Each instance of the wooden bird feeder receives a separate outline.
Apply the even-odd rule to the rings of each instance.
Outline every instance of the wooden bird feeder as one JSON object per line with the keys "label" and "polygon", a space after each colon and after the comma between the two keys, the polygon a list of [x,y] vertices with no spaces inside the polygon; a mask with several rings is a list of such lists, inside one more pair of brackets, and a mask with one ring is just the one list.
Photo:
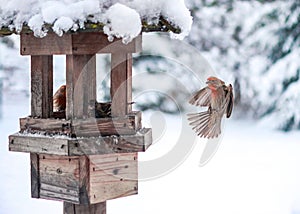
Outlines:
{"label": "wooden bird feeder", "polygon": [[[45,38],[37,38],[31,33],[21,33],[21,55],[31,55],[31,115],[20,119],[20,132],[9,136],[9,151],[30,152],[31,168],[31,193],[33,198],[39,198],[64,201],[64,213],[68,214],[83,213],[106,213],[106,200],[137,194],[138,190],[137,152],[144,152],[151,144],[152,140],[151,129],[142,127],[141,120],[141,112],[132,111],[132,83],[131,79],[132,71],[132,54],[141,51],[142,37],[138,37],[125,46],[120,39],[110,43],[102,32],[79,32],[77,33],[67,33],[60,37],[53,33],[49,33]],[[99,117],[96,98],[96,54],[111,53],[111,102],[105,104],[110,107],[110,114],[105,117]],[[66,55],[66,110],[62,112],[53,112],[53,55]]]}

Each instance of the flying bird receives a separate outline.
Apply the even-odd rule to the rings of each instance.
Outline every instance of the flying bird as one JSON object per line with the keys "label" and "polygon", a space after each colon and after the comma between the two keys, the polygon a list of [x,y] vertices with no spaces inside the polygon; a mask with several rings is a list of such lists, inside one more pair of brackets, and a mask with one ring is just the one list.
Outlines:
{"label": "flying bird", "polygon": [[66,108],[66,85],[62,85],[56,92],[53,97],[53,111],[55,112],[64,111]]}
{"label": "flying bird", "polygon": [[221,122],[224,115],[228,118],[230,117],[232,112],[233,106],[233,89],[230,83],[227,87],[224,82],[216,77],[209,77],[206,82],[207,86],[194,93],[190,99],[188,103],[201,107],[208,107],[207,111],[195,113],[188,114],[188,119],[190,122],[190,124],[198,135],[198,136],[206,138],[213,138],[218,137],[221,133]]}

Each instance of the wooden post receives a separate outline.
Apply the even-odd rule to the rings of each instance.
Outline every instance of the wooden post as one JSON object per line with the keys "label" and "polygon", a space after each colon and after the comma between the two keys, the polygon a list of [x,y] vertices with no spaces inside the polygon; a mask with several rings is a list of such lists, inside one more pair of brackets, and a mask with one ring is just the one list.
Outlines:
{"label": "wooden post", "polygon": [[68,119],[78,119],[87,118],[91,116],[89,112],[94,111],[90,109],[90,101],[96,101],[96,55],[67,55],[66,60],[66,67],[67,71],[66,78],[67,87],[66,90],[67,94],[66,117]]}
{"label": "wooden post", "polygon": [[[87,54],[85,55],[67,55],[66,58],[66,87],[67,96],[66,115],[66,119],[83,119],[92,116],[90,113],[93,110],[89,104],[96,101],[96,54]],[[64,202],[64,214],[106,214],[106,202],[95,204],[87,205],[75,204]],[[87,193],[89,187],[88,184],[88,175],[83,174],[82,181],[80,192],[81,196],[85,199],[81,203],[87,202],[89,201]],[[82,168],[87,168],[87,160],[80,165],[80,171],[86,171]]]}
{"label": "wooden post", "polygon": [[[53,113],[53,55],[38,56],[31,56],[31,114],[33,117],[46,118],[50,118]],[[39,163],[38,154],[34,153],[30,153],[31,167],[31,194],[33,198],[39,198],[40,187],[39,178]]]}
{"label": "wooden post", "polygon": [[87,205],[77,205],[65,202],[64,203],[64,214],[106,214],[106,202],[98,203],[99,204]]}
{"label": "wooden post", "polygon": [[53,112],[53,102],[52,98],[53,94],[53,55],[47,56],[31,56],[31,114],[33,117],[48,118],[52,116]]}
{"label": "wooden post", "polygon": [[39,158],[38,154],[34,153],[30,153],[31,169],[31,196],[34,198],[40,198],[40,183],[39,166]]}
{"label": "wooden post", "polygon": [[113,117],[124,116],[131,112],[132,90],[132,53],[123,53],[115,52],[117,53],[112,53],[111,58],[111,96],[112,102],[111,113]]}

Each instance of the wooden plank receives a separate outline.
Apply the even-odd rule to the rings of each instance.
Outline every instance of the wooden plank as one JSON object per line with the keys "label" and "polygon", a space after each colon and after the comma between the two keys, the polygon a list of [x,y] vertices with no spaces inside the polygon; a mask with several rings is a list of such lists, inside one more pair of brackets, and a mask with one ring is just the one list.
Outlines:
{"label": "wooden plank", "polygon": [[63,34],[61,37],[50,31],[45,37],[41,38],[34,37],[33,33],[21,33],[21,55],[73,55],[80,55],[102,53],[112,53],[117,52],[134,53],[142,51],[142,35],[140,35],[127,44],[122,43],[122,39],[116,39],[115,38],[113,42],[109,42],[106,35],[102,32],[85,32],[69,34]]}
{"label": "wooden plank", "polygon": [[109,42],[107,38],[107,35],[101,32],[89,32],[87,33],[77,33],[72,35],[72,44],[73,46],[72,50],[74,55],[88,54],[105,53],[116,53],[120,52],[129,53],[133,53],[140,52],[142,49],[142,37],[141,35],[134,39],[129,43],[128,44],[124,44],[121,39],[114,39],[114,41],[113,42]]}
{"label": "wooden plank", "polygon": [[131,120],[132,124],[134,124],[135,129],[138,130],[142,129],[142,112],[140,111],[132,111],[134,112],[130,112],[128,115],[128,116]]}
{"label": "wooden plank", "polygon": [[31,197],[34,198],[40,198],[40,182],[39,165],[39,158],[38,154],[34,153],[32,153],[30,154],[31,172]]}
{"label": "wooden plank", "polygon": [[151,129],[140,129],[136,134],[132,135],[108,136],[99,137],[75,138],[67,138],[66,136],[62,136],[56,135],[52,137],[47,136],[43,136],[23,134],[18,133],[13,135],[9,135],[9,150],[19,152],[38,153],[42,154],[65,155],[71,156],[76,155],[93,155],[115,153],[142,152],[146,151],[152,143],[152,133]]}
{"label": "wooden plank", "polygon": [[47,118],[52,116],[53,110],[53,102],[52,98],[53,94],[53,56],[49,56],[31,56],[31,116],[36,117]]}
{"label": "wooden plank", "polygon": [[112,117],[116,117],[123,116],[127,115],[130,111],[131,108],[128,108],[128,104],[130,103],[132,98],[131,91],[132,86],[131,75],[132,58],[131,55],[123,52],[116,53],[112,53],[111,58],[111,98],[112,102],[111,111]]}
{"label": "wooden plank", "polygon": [[127,112],[129,113],[132,112],[132,104],[131,106],[132,100],[132,70],[133,62],[132,55],[133,54],[129,53],[127,55],[126,65],[127,77],[126,83],[127,91],[127,101],[128,105],[130,103],[127,108]]}
{"label": "wooden plank", "polygon": [[90,163],[88,157],[84,155],[83,155],[79,157],[79,171],[80,175],[79,180],[79,200],[80,204],[90,204],[89,196],[90,188],[90,170],[89,165]]}
{"label": "wooden plank", "polygon": [[51,199],[64,200],[73,203],[79,203],[80,166],[78,157],[71,157],[51,155],[40,155],[40,163],[39,167],[41,188],[40,189],[40,198]]}
{"label": "wooden plank", "polygon": [[113,118],[91,118],[83,120],[79,120],[75,119],[72,122],[72,130],[74,135],[78,137],[93,137],[111,135],[126,135],[135,134],[137,130],[141,128],[140,118],[138,114],[133,114],[125,117]]}
{"label": "wooden plank", "polygon": [[99,203],[95,204],[87,205],[79,205],[73,204],[66,202],[65,201],[63,206],[64,208],[64,214],[106,214],[106,202]]}
{"label": "wooden plank", "polygon": [[104,119],[94,119],[78,120],[74,120],[72,125],[73,129],[73,134],[78,137],[95,137],[99,136],[116,135],[131,134],[135,134],[136,130],[134,126],[129,118],[119,118],[115,120],[113,119],[106,119],[102,118]]}
{"label": "wooden plank", "polygon": [[61,37],[54,33],[49,32],[46,37],[42,38],[38,38],[33,35],[33,33],[21,33],[20,37],[21,43],[21,48],[20,46],[21,54],[22,55],[45,55],[66,54],[72,54],[72,39],[71,34],[65,34],[61,36]]}
{"label": "wooden plank", "polygon": [[124,154],[119,154],[97,155],[89,156],[90,162],[90,199],[91,203],[97,203],[105,201],[111,199],[130,195],[137,194],[138,189],[138,185],[137,162],[137,153],[122,153]]}
{"label": "wooden plank", "polygon": [[91,107],[89,104],[96,101],[96,59],[95,55],[67,55],[66,59],[67,75],[66,73],[67,91],[67,98],[66,117],[67,119],[82,118],[87,118],[91,116],[90,111],[91,113]]}
{"label": "wooden plank", "polygon": [[61,201],[62,200],[67,201],[71,203],[79,203],[79,191],[73,189],[69,187],[56,186],[53,184],[48,185],[50,184],[41,183],[40,194],[40,198],[51,200],[57,200]]}
{"label": "wooden plank", "polygon": [[71,132],[71,121],[62,119],[50,119],[52,118],[45,119],[37,118],[28,117],[24,118],[19,118],[20,124],[20,130],[33,133],[38,132],[45,132],[49,134],[56,134],[54,133],[63,134],[70,134]]}
{"label": "wooden plank", "polygon": [[9,135],[9,151],[24,152],[36,153],[51,154],[64,155],[68,155],[68,139],[64,138],[59,139],[61,138],[42,137],[23,135],[19,134]]}
{"label": "wooden plank", "polygon": [[19,119],[20,125],[20,130],[23,132],[43,134],[56,134],[67,135],[90,136],[111,135],[134,134],[141,129],[142,125],[141,120],[141,112],[135,111],[124,117],[114,118],[100,118],[78,119],[74,119],[71,123],[71,120],[49,118],[45,119],[28,117]]}
{"label": "wooden plank", "polygon": [[111,136],[92,138],[80,138],[69,141],[69,155],[94,155],[101,154],[118,153],[139,152],[143,152],[148,149],[152,142],[152,133],[151,129],[142,129],[134,135]]}

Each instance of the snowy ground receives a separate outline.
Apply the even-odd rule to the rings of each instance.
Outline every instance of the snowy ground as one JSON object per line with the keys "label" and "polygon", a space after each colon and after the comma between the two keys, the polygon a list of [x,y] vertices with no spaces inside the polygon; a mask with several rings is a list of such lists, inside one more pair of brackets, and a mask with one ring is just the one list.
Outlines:
{"label": "snowy ground", "polygon": [[[197,141],[193,150],[181,165],[163,176],[145,181],[139,181],[139,194],[135,196],[109,201],[107,205],[108,214],[130,213],[143,214],[163,213],[214,214],[300,214],[300,132],[294,132],[286,134],[279,132],[267,130],[250,121],[241,121],[229,120],[226,125],[222,142],[215,156],[203,167],[199,167],[199,160],[206,141]],[[9,95],[12,99],[8,102],[4,102],[2,119],[0,119],[1,140],[0,149],[0,192],[0,214],[62,213],[62,203],[30,198],[29,155],[21,153],[8,152],[8,135],[18,131],[18,118],[28,114],[29,99],[19,99],[17,95]],[[140,160],[151,160],[167,154],[175,144],[178,133],[182,130],[180,118],[156,114],[144,114],[151,120],[147,123],[157,125],[153,127],[155,143],[145,154],[140,154]],[[160,133],[156,128],[160,123],[155,124],[156,119],[165,120],[164,131]],[[145,118],[144,125],[148,122]],[[192,142],[186,142],[188,146]]]}

